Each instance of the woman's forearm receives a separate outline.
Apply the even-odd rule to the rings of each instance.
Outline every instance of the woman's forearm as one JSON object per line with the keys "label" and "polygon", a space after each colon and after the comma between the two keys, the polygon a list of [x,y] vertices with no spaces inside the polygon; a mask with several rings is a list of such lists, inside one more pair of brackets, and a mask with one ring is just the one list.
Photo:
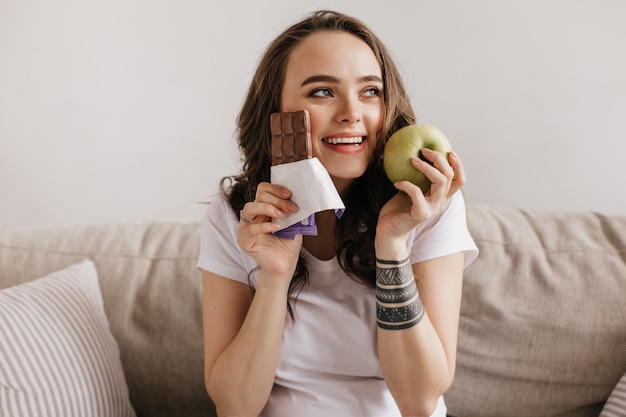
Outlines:
{"label": "woman's forearm", "polygon": [[418,416],[429,416],[434,412],[439,398],[448,388],[451,382],[453,373],[448,362],[447,356],[441,342],[426,313],[420,323],[413,327],[401,330],[392,330],[378,329],[378,343],[381,367],[384,379],[403,415]]}
{"label": "woman's forearm", "polygon": [[[458,267],[448,260],[427,261],[417,266],[420,278],[416,279],[414,268],[409,261],[406,246],[390,242],[382,243],[376,247],[377,267],[377,289],[376,294],[378,327],[378,346],[382,373],[387,385],[403,415],[420,416],[430,416],[435,409],[439,398],[450,386],[454,373],[455,352],[447,352],[446,347],[452,350],[456,343],[456,327],[460,300],[456,295],[454,279],[446,279],[446,275],[457,276],[449,271]],[[437,318],[438,327],[433,324],[432,317]],[[417,279],[421,282],[420,288],[425,294],[418,290]],[[445,308],[441,307],[442,302],[446,304]]]}
{"label": "woman's forearm", "polygon": [[207,380],[207,389],[220,416],[258,416],[267,402],[272,389],[281,345],[286,314],[287,292],[284,286],[265,281],[260,277],[258,286],[245,319],[237,335],[220,356],[213,366]]}

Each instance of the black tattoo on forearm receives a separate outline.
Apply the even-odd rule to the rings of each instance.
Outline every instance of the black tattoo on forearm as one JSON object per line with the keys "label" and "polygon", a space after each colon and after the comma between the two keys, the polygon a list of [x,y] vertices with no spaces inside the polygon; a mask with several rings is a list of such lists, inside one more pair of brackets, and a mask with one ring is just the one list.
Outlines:
{"label": "black tattoo on forearm", "polygon": [[376,285],[377,317],[378,327],[389,330],[398,330],[410,328],[418,324],[424,316],[424,309],[420,300],[411,265],[408,258],[401,261],[391,261],[376,259]]}

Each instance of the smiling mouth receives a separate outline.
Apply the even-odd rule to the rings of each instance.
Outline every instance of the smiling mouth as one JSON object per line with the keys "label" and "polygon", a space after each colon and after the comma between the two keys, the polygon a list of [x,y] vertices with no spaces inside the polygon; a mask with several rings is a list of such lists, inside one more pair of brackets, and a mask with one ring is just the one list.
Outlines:
{"label": "smiling mouth", "polygon": [[324,138],[321,140],[328,144],[337,145],[360,145],[363,141],[363,137],[359,137],[339,138],[334,138],[330,137],[328,138]]}

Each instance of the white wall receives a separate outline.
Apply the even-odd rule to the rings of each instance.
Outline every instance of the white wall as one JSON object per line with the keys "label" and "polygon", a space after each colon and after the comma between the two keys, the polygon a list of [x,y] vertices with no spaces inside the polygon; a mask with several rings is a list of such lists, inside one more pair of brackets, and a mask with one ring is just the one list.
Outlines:
{"label": "white wall", "polygon": [[0,0],[0,228],[55,224],[79,224],[161,218],[198,218],[205,207],[198,203],[216,193],[219,177],[235,172],[238,160],[232,138],[235,118],[256,63],[267,42],[303,14],[316,8],[333,8],[363,18],[389,46],[403,70],[420,122],[437,125],[446,133],[464,161],[470,179],[465,192],[470,203],[517,206],[534,209],[588,210],[626,214],[626,194],[624,190],[626,143],[626,3],[622,0],[531,0],[520,2],[493,0],[296,1],[286,0],[209,2],[205,0],[59,0],[52,2],[29,0]]}

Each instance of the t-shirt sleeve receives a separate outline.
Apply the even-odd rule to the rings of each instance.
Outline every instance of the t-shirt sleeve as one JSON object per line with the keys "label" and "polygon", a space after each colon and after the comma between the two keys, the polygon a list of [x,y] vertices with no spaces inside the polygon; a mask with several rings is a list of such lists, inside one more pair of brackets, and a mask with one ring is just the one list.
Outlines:
{"label": "t-shirt sleeve", "polygon": [[478,249],[468,230],[466,206],[463,194],[459,191],[454,194],[440,213],[416,228],[411,249],[411,262],[414,263],[449,255],[454,253],[463,252],[465,256],[464,268],[468,266],[478,255]]}
{"label": "t-shirt sleeve", "polygon": [[237,219],[225,198],[221,197],[209,204],[201,223],[201,232],[199,253],[197,267],[224,277],[247,284],[249,283],[249,274],[256,267],[253,261],[237,244]]}

